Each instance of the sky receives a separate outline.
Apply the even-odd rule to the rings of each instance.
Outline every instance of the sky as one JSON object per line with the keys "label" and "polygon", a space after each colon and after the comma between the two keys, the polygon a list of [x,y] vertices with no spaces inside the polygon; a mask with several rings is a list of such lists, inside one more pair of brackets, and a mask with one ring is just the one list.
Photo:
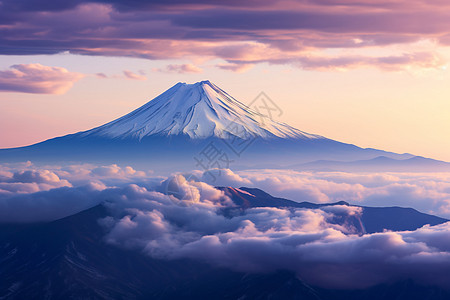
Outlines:
{"label": "sky", "polygon": [[0,148],[27,145],[57,136],[89,129],[112,120],[142,105],[178,82],[192,83],[209,79],[241,102],[249,103],[263,90],[284,112],[278,119],[302,130],[360,146],[425,156],[450,161],[450,92],[448,64],[450,57],[450,2],[442,0],[315,0],[280,1],[274,0],[227,1],[181,0],[162,1],[86,0],[55,1],[51,0],[0,0]]}

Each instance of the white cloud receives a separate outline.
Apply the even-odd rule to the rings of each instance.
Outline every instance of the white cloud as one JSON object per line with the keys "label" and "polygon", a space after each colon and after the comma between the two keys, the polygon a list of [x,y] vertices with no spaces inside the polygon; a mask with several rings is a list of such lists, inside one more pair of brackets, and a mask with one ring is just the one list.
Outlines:
{"label": "white cloud", "polygon": [[[99,221],[106,230],[105,241],[114,246],[134,249],[159,259],[172,259],[187,258],[206,262],[212,265],[245,272],[268,272],[276,270],[291,270],[310,284],[334,288],[361,288],[394,280],[411,278],[425,283],[447,285],[450,278],[450,222],[435,226],[428,226],[412,231],[362,234],[351,220],[360,216],[361,208],[341,205],[312,209],[261,207],[241,210],[221,191],[208,184],[188,175],[176,174],[168,178],[152,177],[130,168],[117,166],[97,166],[87,165],[67,167],[47,166],[44,170],[29,164],[18,166],[0,166],[1,184],[35,185],[36,190],[22,186],[20,190],[0,192],[0,222],[25,222],[54,220],[104,202],[111,214]],[[386,203],[410,203],[434,208],[442,208],[449,191],[449,174],[361,174],[333,173],[304,173],[274,170],[233,172],[224,170],[223,183],[264,185],[274,193],[292,195],[303,195],[320,202],[327,200],[352,200],[361,204],[389,199]]]}
{"label": "white cloud", "polygon": [[[164,195],[135,187],[132,192],[124,190],[116,190],[118,201],[111,205],[115,211],[127,211],[127,215],[104,220],[110,230],[105,240],[116,245],[139,250],[155,258],[164,259],[188,258],[203,261],[213,265],[245,272],[268,272],[281,269],[292,270],[309,283],[325,287],[360,288],[398,279],[412,278],[427,283],[446,284],[450,267],[450,223],[434,226],[427,226],[412,232],[387,232],[358,236],[349,223],[337,224],[333,221],[337,215],[350,217],[361,213],[361,209],[356,207],[338,206],[321,209],[306,209],[254,208],[226,217],[221,212],[222,205],[203,196],[188,206],[167,200]],[[196,182],[190,182],[194,187]]]}
{"label": "white cloud", "polygon": [[[100,191],[118,185],[127,186],[131,181],[142,179],[143,183],[149,184],[153,182],[144,180],[146,173],[142,171],[137,171],[128,166],[122,168],[116,165],[102,166],[82,165],[62,167],[58,166],[48,166],[44,168],[39,168],[30,163],[25,164],[10,164],[0,165],[0,222],[26,222],[49,221],[64,217],[99,204],[104,200]],[[156,184],[161,181],[158,177],[152,179]]]}

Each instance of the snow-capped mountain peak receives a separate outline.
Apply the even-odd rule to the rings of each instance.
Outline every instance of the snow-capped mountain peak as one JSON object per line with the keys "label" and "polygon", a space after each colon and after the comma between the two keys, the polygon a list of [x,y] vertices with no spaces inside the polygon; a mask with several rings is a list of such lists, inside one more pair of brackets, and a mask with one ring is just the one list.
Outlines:
{"label": "snow-capped mountain peak", "polygon": [[186,135],[194,139],[200,139],[215,137],[226,139],[236,137],[244,139],[255,137],[270,138],[274,137],[287,138],[315,139],[323,137],[306,133],[296,129],[286,124],[274,121],[268,117],[246,106],[209,81],[202,81],[193,84],[179,83],[139,108],[124,116],[94,129],[80,133],[84,136],[99,136],[113,138],[134,138],[141,139],[148,136],[158,135],[162,136],[177,135]]}

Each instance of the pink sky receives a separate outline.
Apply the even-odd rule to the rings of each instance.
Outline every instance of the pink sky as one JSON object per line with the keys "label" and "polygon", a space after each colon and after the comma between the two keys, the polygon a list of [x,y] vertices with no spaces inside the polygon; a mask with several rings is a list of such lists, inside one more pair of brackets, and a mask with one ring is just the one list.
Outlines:
{"label": "pink sky", "polygon": [[260,91],[264,91],[277,102],[284,112],[280,119],[302,130],[362,146],[416,154],[450,161],[450,112],[447,63],[449,59],[450,19],[447,1],[398,0],[392,1],[248,1],[185,1],[145,2],[80,0],[56,4],[49,0],[34,2],[6,0],[2,2],[0,37],[0,147],[22,146],[53,137],[94,127],[120,116],[141,105],[179,81],[190,82],[209,79],[243,102],[250,102]]}

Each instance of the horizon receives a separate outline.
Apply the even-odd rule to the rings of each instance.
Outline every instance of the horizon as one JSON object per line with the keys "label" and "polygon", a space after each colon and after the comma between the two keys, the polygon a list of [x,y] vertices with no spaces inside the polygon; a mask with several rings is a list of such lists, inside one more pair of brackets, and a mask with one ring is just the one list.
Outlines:
{"label": "horizon", "polygon": [[[59,134],[58,136],[57,134],[47,137],[43,137],[43,139],[36,140],[16,145],[16,144],[5,147],[1,147],[1,142],[6,140],[0,140],[0,149],[5,149],[18,148],[28,146],[58,137],[81,132],[95,128],[103,125],[121,117],[150,102],[163,93],[169,89],[179,84],[183,84],[192,85],[205,82],[209,82],[217,86],[229,94],[238,101],[242,103],[247,106],[247,104],[228,92],[228,91],[210,79],[199,79],[201,80],[187,82],[185,81],[179,81],[175,83],[168,87],[160,93],[156,95],[151,99],[142,104],[136,107],[132,108],[128,111],[123,113],[119,112],[120,115],[113,117],[114,119],[107,120],[97,124],[90,127],[84,128],[74,129],[71,131]],[[448,160],[444,159],[446,158],[436,157],[428,156],[421,153],[416,153],[412,151],[398,152],[388,148],[378,148],[372,145],[361,145],[357,143],[353,143],[348,141],[344,138],[344,140],[335,139],[332,137],[328,136],[315,132],[311,132],[305,131],[311,134],[317,134],[337,141],[346,143],[353,144],[359,147],[372,149],[376,149],[402,154],[411,154],[415,156],[420,156],[444,161],[450,161],[450,155]],[[283,115],[275,120],[276,121],[288,124],[299,130],[306,131],[302,129],[292,125],[284,120],[283,119]],[[94,124],[95,120],[94,119],[93,124]]]}

